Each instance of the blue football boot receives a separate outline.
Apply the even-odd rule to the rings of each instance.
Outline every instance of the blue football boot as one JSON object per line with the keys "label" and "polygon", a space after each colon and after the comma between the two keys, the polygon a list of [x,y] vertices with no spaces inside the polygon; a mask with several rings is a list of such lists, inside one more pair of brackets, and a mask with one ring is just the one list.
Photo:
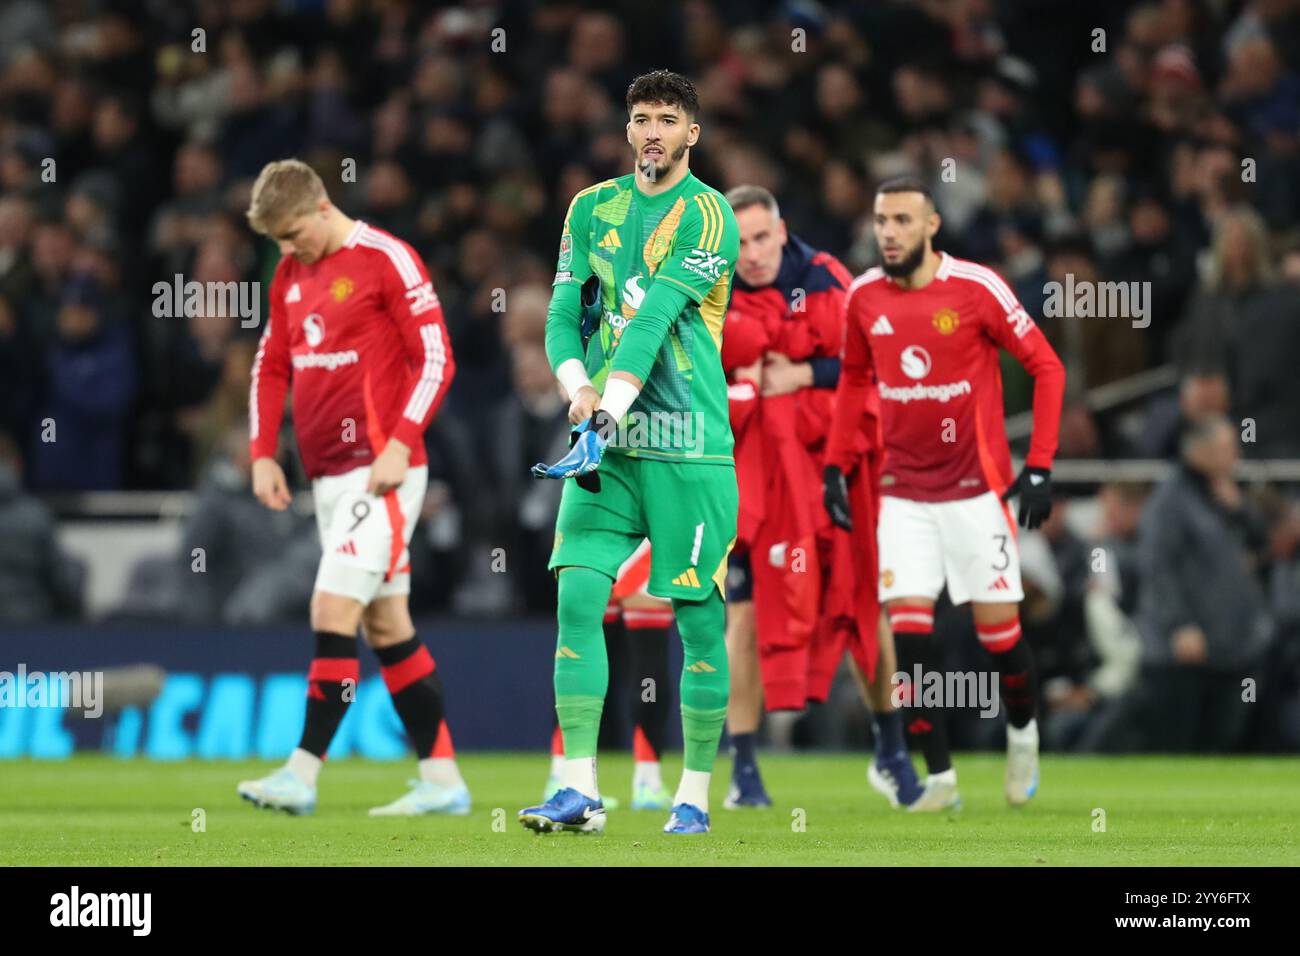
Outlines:
{"label": "blue football boot", "polygon": [[709,833],[709,815],[694,805],[685,803],[680,803],[673,807],[671,815],[664,827],[664,833],[683,834]]}
{"label": "blue football boot", "polygon": [[601,800],[593,800],[573,788],[562,788],[542,804],[519,811],[518,818],[524,827],[540,833],[567,831],[583,833],[603,833],[606,820],[605,808]]}

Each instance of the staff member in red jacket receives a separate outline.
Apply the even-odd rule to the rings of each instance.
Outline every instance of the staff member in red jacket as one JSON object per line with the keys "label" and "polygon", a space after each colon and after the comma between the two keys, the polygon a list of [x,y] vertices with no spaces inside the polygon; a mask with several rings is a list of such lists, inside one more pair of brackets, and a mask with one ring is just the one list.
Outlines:
{"label": "staff member in red jacket", "polygon": [[[758,769],[755,742],[764,703],[768,710],[802,710],[808,701],[824,701],[845,648],[853,654],[860,683],[872,710],[878,749],[872,772],[891,776],[886,795],[905,803],[921,792],[906,756],[901,723],[889,700],[894,651],[872,587],[855,587],[854,553],[849,534],[832,527],[820,505],[821,471],[840,365],[844,298],[851,276],[839,261],[788,233],[772,193],[758,186],[740,186],[727,195],[740,229],[740,256],[723,338],[723,365],[728,374],[740,500],[737,543],[729,571],[727,648],[732,672],[728,719],[734,762],[727,808],[771,805]],[[859,445],[863,455],[871,444],[864,435]]]}

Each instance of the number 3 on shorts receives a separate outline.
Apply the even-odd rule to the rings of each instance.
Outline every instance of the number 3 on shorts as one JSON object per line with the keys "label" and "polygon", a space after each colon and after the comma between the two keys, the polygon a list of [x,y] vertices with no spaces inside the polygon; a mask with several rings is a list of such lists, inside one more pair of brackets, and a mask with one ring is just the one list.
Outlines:
{"label": "number 3 on shorts", "polygon": [[1011,559],[1007,549],[1009,535],[1003,534],[996,534],[992,536],[998,543],[998,557],[992,565],[992,569],[997,572],[1001,572],[1007,570],[1010,565]]}

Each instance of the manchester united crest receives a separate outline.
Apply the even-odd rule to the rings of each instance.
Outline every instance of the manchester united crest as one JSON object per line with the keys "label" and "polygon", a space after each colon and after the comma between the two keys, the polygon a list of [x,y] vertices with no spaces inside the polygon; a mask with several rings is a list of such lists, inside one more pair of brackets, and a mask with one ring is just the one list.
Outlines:
{"label": "manchester united crest", "polygon": [[656,269],[667,255],[671,245],[671,238],[667,235],[660,233],[656,233],[652,241],[650,251],[647,259],[647,263],[652,269]]}
{"label": "manchester united crest", "polygon": [[344,301],[354,290],[354,284],[352,280],[345,276],[340,276],[331,283],[330,289],[330,293],[334,301],[340,303]]}
{"label": "manchester united crest", "polygon": [[642,255],[651,276],[655,273],[672,248],[673,240],[685,210],[685,202],[680,196],[655,227],[651,236],[643,246]]}
{"label": "manchester united crest", "polygon": [[933,316],[932,323],[938,332],[943,335],[950,335],[956,330],[959,324],[958,312],[947,308],[944,308],[937,311]]}

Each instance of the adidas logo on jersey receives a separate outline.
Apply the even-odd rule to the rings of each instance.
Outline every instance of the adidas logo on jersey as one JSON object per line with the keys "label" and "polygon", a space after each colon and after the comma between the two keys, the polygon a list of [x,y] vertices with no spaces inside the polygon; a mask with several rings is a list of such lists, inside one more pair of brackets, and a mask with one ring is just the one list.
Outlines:
{"label": "adidas logo on jersey", "polygon": [[302,298],[301,291],[298,283],[294,283],[287,292],[284,300],[286,304],[300,302]]}
{"label": "adidas logo on jersey", "polygon": [[875,335],[891,335],[895,333],[886,315],[880,314],[871,327],[870,334]]}
{"label": "adidas logo on jersey", "polygon": [[336,553],[352,555],[357,555],[357,550],[354,541],[349,540],[336,549]]}
{"label": "adidas logo on jersey", "polygon": [[621,239],[615,229],[610,229],[608,233],[598,242],[598,247],[612,249],[622,248]]}
{"label": "adidas logo on jersey", "polygon": [[691,567],[671,581],[675,585],[697,588],[701,588],[701,583],[697,575],[694,567]]}
{"label": "adidas logo on jersey", "polygon": [[1000,575],[990,586],[990,590],[1010,591],[1010,587],[1009,584],[1005,578],[1005,576]]}

